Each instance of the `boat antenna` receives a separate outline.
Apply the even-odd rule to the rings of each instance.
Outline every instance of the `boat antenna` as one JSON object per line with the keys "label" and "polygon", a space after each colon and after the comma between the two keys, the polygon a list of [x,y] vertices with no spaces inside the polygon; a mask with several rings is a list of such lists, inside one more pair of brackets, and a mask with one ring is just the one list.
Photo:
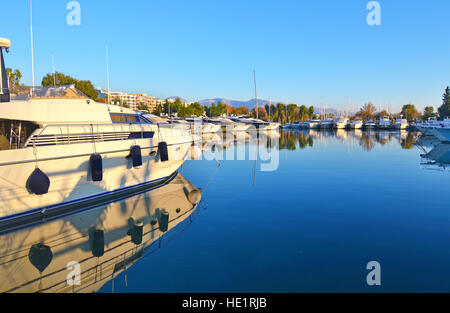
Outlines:
{"label": "boat antenna", "polygon": [[31,97],[34,91],[35,80],[34,79],[34,57],[33,42],[33,38],[32,19],[32,0],[30,0],[30,35],[31,43],[30,41],[31,49],[31,58],[32,82],[31,91],[30,89]]}
{"label": "boat antenna", "polygon": [[257,92],[256,77],[256,72],[254,69],[254,78],[255,94],[256,110],[256,119],[258,119],[258,103]]}
{"label": "boat antenna", "polygon": [[270,117],[271,107],[271,96],[269,96],[269,121],[271,121]]}
{"label": "boat antenna", "polygon": [[106,67],[107,81],[108,94],[107,95],[107,108],[109,112],[110,110],[109,104],[110,102],[110,86],[109,71],[109,67],[108,50],[108,46],[109,45],[105,44],[106,63]]}

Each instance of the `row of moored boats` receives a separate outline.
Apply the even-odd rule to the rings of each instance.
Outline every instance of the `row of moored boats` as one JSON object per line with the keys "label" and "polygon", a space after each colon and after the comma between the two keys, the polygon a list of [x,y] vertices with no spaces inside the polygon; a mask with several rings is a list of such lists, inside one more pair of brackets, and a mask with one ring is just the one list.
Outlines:
{"label": "row of moored boats", "polygon": [[274,131],[279,130],[281,124],[274,122],[267,122],[259,119],[242,116],[220,117],[194,117],[178,118],[166,119],[148,114],[146,116],[151,117],[152,121],[162,123],[180,125],[184,125],[196,131],[195,127],[201,128],[201,133],[215,133],[219,131],[233,131],[235,132],[256,130],[263,131]]}
{"label": "row of moored boats", "polygon": [[336,119],[324,119],[322,120],[316,119],[303,122],[297,122],[289,123],[283,126],[283,129],[381,129],[385,130],[394,129],[407,129],[410,125],[406,119],[397,119],[393,121],[387,118],[383,118],[378,121],[373,120],[365,121],[358,119],[351,120],[345,117],[340,117]]}

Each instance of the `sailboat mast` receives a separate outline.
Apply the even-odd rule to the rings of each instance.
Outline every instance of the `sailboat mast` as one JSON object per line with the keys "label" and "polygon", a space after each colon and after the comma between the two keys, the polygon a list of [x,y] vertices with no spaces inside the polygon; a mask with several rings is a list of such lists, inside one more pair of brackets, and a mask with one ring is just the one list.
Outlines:
{"label": "sailboat mast", "polygon": [[254,78],[255,94],[256,110],[256,119],[258,119],[258,103],[257,92],[256,77],[256,72],[254,69]]}
{"label": "sailboat mast", "polygon": [[32,18],[32,0],[30,0],[30,36],[31,54],[31,63],[32,69],[31,67],[32,73],[32,79],[31,94],[33,94],[34,90],[35,83],[34,76],[34,54],[33,41],[33,37]]}

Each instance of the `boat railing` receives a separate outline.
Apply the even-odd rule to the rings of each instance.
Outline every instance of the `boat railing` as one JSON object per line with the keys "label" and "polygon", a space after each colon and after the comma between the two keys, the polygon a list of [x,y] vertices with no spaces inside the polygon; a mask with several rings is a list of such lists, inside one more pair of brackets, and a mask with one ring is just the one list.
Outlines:
{"label": "boat railing", "polygon": [[141,133],[141,138],[146,138],[144,133],[152,132],[156,138],[162,134],[163,138],[168,136],[167,130],[170,130],[172,136],[180,136],[189,130],[184,127],[179,127],[182,125],[160,124],[120,123],[106,123],[96,124],[86,123],[84,124],[48,124],[36,130],[28,139],[25,143],[24,147],[39,145],[39,143],[48,144],[71,144],[79,142],[92,142],[115,141],[130,139],[130,133]]}

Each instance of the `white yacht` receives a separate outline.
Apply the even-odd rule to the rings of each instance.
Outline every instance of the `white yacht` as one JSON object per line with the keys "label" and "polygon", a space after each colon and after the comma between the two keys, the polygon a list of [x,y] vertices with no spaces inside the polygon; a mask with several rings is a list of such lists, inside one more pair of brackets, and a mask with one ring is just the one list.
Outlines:
{"label": "white yacht", "polygon": [[188,123],[191,127],[191,131],[195,133],[200,132],[203,134],[212,133],[217,133],[221,128],[221,126],[216,124],[210,123],[207,122],[200,118],[194,117],[186,117],[188,118],[184,118],[184,121]]}
{"label": "white yacht", "polygon": [[345,117],[340,117],[335,121],[334,126],[337,129],[345,129],[348,125],[349,119]]}
{"label": "white yacht", "polygon": [[433,131],[432,133],[433,128],[437,127],[441,127],[443,125],[450,125],[450,118],[447,118],[441,121],[436,120],[436,118],[430,118],[429,120],[423,123],[417,123],[413,125],[418,129],[418,130],[424,134],[429,135],[433,135]]}
{"label": "white yacht", "polygon": [[320,126],[320,120],[311,120],[306,122],[306,128],[309,129],[318,129]]}
{"label": "white yacht", "polygon": [[396,119],[395,121],[394,128],[398,130],[403,130],[407,128],[408,126],[409,125],[407,120],[405,119]]}
{"label": "white yacht", "polygon": [[280,129],[280,124],[276,122],[269,122],[269,125],[267,126],[267,130],[274,131],[276,131]]}
{"label": "white yacht", "polygon": [[242,121],[248,125],[250,125],[250,127],[254,129],[263,131],[268,130],[270,130],[270,123],[263,121],[259,119],[253,118],[243,118],[238,120]]}
{"label": "white yacht", "polygon": [[128,193],[140,188],[168,180],[183,163],[193,141],[198,140],[188,130],[173,128],[166,124],[153,123],[139,113],[120,106],[97,103],[87,97],[72,86],[45,88],[31,87],[26,94],[10,95],[6,78],[3,51],[8,49],[10,45],[8,40],[0,39],[1,78],[0,111],[0,223],[14,223],[22,219],[39,216],[44,218],[53,212],[67,211],[116,194]]}
{"label": "white yacht", "polygon": [[319,128],[324,129],[329,129],[333,128],[334,124],[334,120],[332,119],[325,119],[319,122]]}
{"label": "white yacht", "polygon": [[390,119],[386,118],[382,118],[379,120],[378,127],[378,128],[383,130],[390,129],[391,127],[391,123]]}
{"label": "white yacht", "polygon": [[364,124],[364,128],[367,130],[371,130],[375,128],[376,126],[376,125],[375,121],[371,120],[367,121]]}
{"label": "white yacht", "polygon": [[287,123],[283,125],[280,127],[283,129],[291,129],[292,128],[292,124],[291,123]]}
{"label": "white yacht", "polygon": [[363,126],[363,121],[361,120],[356,119],[352,121],[351,121],[349,125],[350,128],[353,129],[361,129]]}
{"label": "white yacht", "polygon": [[295,121],[291,124],[290,124],[292,129],[298,129],[302,128],[302,123],[298,122],[299,121]]}
{"label": "white yacht", "polygon": [[214,117],[216,118],[208,118],[207,117],[206,122],[211,124],[220,125],[223,130],[224,131],[228,132],[233,131],[246,131],[250,129],[251,125],[242,121],[238,119],[236,120],[238,121],[232,120],[235,118]]}

